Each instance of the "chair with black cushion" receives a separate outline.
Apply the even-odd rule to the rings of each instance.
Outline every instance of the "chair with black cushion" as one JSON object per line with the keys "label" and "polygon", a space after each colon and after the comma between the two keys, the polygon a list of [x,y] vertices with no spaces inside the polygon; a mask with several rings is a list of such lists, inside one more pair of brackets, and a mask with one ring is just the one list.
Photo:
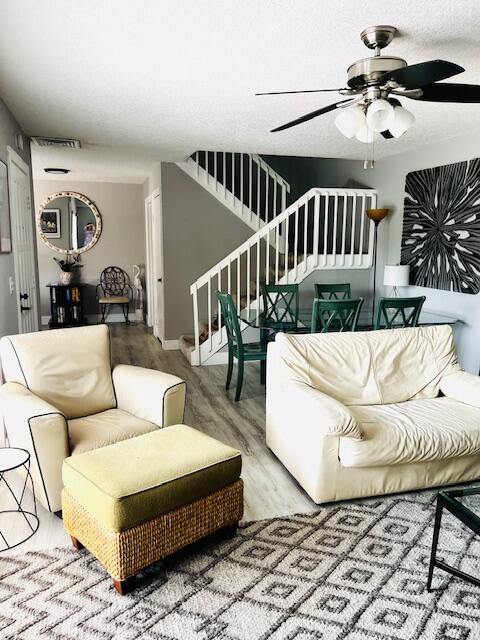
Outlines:
{"label": "chair with black cushion", "polygon": [[130,324],[129,317],[129,306],[133,296],[133,292],[128,274],[124,270],[119,267],[113,266],[109,266],[102,271],[100,278],[100,284],[97,285],[96,292],[97,299],[100,307],[101,319],[101,323],[105,322],[106,311],[110,306],[117,305],[121,306],[126,324]]}
{"label": "chair with black cushion", "polygon": [[363,298],[359,298],[339,300],[327,300],[315,298],[313,304],[311,329],[311,333],[342,332],[355,331],[361,307],[363,303]]}
{"label": "chair with black cushion", "polygon": [[248,343],[244,345],[238,319],[237,309],[231,295],[227,293],[217,292],[217,296],[220,304],[223,321],[227,334],[228,350],[228,367],[227,378],[225,387],[227,391],[230,387],[232,375],[234,358],[236,358],[238,363],[235,402],[240,399],[241,391],[243,382],[244,362],[259,360],[261,363],[261,383],[265,384],[266,364],[266,345],[262,342]]}
{"label": "chair with black cushion", "polygon": [[426,298],[424,295],[419,297],[397,298],[399,297],[389,298],[383,298],[379,299],[374,329],[386,329],[412,327],[417,327],[420,313]]}
{"label": "chair with black cushion", "polygon": [[351,287],[350,283],[331,284],[323,283],[317,283],[314,285],[315,289],[315,298],[323,299],[328,300],[334,300],[351,299]]}
{"label": "chair with black cushion", "polygon": [[298,284],[286,284],[282,285],[264,284],[262,288],[263,307],[262,324],[264,328],[263,333],[267,341],[273,341],[277,332],[297,332],[299,315],[299,289]]}

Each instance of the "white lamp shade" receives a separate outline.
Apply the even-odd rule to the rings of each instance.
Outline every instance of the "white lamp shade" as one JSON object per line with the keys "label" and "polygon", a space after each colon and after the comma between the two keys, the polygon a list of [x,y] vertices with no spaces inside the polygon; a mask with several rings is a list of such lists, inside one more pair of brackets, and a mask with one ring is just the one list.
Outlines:
{"label": "white lamp shade", "polygon": [[361,126],[358,130],[356,134],[356,139],[364,143],[371,143],[375,141],[378,137],[378,133],[372,130],[368,127],[366,123]]}
{"label": "white lamp shade", "polygon": [[392,105],[386,100],[381,98],[373,101],[368,108],[366,118],[369,128],[376,132],[381,132],[387,130],[389,130],[394,118],[394,110]]}
{"label": "white lamp shade", "polygon": [[385,265],[384,270],[384,285],[392,287],[405,287],[409,285],[409,281],[410,265]]}
{"label": "white lamp shade", "polygon": [[393,115],[393,120],[391,124],[388,129],[393,136],[397,138],[407,131],[410,126],[414,123],[415,119],[414,115],[409,111],[401,106],[397,106],[394,110]]}
{"label": "white lamp shade", "polygon": [[357,105],[340,111],[340,112],[335,119],[335,124],[341,133],[348,138],[353,138],[357,132],[365,123],[365,115],[361,107]]}

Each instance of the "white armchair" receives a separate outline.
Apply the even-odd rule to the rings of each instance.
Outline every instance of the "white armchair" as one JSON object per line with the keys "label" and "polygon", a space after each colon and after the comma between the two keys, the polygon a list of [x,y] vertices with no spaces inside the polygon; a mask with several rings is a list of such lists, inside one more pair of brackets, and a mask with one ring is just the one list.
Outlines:
{"label": "white armchair", "polygon": [[99,325],[3,337],[0,341],[0,357],[5,383],[0,388],[0,411],[6,430],[10,445],[25,448],[30,452],[32,464],[31,470],[37,498],[50,511],[59,511],[62,507],[60,497],[62,486],[61,469],[64,458],[120,441],[160,428],[183,422],[186,391],[186,383],[178,377],[162,372],[129,365],[117,365],[112,372],[110,362],[110,343],[108,326]]}

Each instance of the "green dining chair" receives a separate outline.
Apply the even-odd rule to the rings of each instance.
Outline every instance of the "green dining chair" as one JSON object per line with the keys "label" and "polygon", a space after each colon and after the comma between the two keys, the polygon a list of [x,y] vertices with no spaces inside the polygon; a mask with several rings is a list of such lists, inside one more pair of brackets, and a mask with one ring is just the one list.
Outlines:
{"label": "green dining chair", "polygon": [[363,303],[363,298],[359,298],[338,300],[327,300],[315,298],[313,304],[311,328],[311,333],[340,332],[355,331],[361,307]]}
{"label": "green dining chair", "polygon": [[298,284],[286,284],[282,285],[264,284],[262,286],[263,310],[262,318],[263,332],[266,341],[273,341],[277,332],[297,332],[299,314],[299,289]]}
{"label": "green dining chair", "polygon": [[420,313],[426,298],[424,295],[419,297],[399,298],[398,297],[390,298],[380,298],[378,305],[374,329],[386,329],[412,327],[417,327]]}
{"label": "green dining chair", "polygon": [[351,287],[350,283],[331,284],[321,283],[315,283],[315,298],[331,300],[351,299]]}
{"label": "green dining chair", "polygon": [[259,360],[261,369],[260,376],[260,382],[264,385],[266,376],[266,355],[267,357],[266,344],[263,342],[257,342],[244,344],[238,319],[238,315],[236,306],[231,295],[227,293],[217,292],[217,297],[219,301],[224,325],[227,333],[228,351],[228,368],[225,389],[229,390],[232,376],[234,358],[236,358],[238,363],[235,401],[239,401],[243,382],[244,366],[244,361],[252,361]]}

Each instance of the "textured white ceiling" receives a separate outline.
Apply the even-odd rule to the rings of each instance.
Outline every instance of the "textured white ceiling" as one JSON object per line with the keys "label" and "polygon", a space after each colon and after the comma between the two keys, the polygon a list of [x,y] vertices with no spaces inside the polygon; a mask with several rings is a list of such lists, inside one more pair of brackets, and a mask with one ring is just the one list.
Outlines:
{"label": "textured white ceiling", "polygon": [[[333,101],[337,94],[255,97],[254,92],[345,86],[347,65],[369,53],[358,37],[362,28],[374,24],[394,24],[402,33],[386,51],[413,63],[436,58],[450,59],[468,69],[456,81],[480,83],[480,0],[272,0],[95,0],[0,0],[0,93],[28,134],[76,137],[91,145],[116,147],[108,153],[117,158],[114,172],[133,176],[144,170],[153,157],[163,160],[182,159],[196,149],[232,150],[270,154],[349,158],[363,158],[363,144],[343,138],[333,125],[332,113],[281,133],[268,133],[272,127]],[[480,128],[480,105],[431,104],[408,101],[417,122],[401,140],[379,142],[375,152],[379,158]]]}

